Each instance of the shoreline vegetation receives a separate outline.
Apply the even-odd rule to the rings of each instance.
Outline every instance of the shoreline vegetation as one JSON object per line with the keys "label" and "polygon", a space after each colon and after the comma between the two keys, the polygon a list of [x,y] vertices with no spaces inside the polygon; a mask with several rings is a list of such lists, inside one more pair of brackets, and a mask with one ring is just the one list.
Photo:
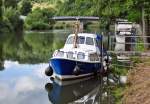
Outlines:
{"label": "shoreline vegetation", "polygon": [[135,63],[135,67],[132,69],[131,70],[128,74],[128,80],[127,84],[128,83],[123,95],[123,99],[122,100],[123,104],[149,104],[150,102],[150,79],[149,81],[150,75],[150,58],[143,57],[145,58],[141,58],[139,62],[136,65]]}
{"label": "shoreline vegetation", "polygon": [[150,102],[150,80],[149,82],[150,74],[150,58],[148,57],[143,57],[139,58],[135,57],[131,59],[133,62],[132,67],[129,71],[129,68],[128,71],[125,75],[127,76],[127,83],[123,85],[121,84],[119,84],[115,86],[111,89],[112,91],[112,95],[114,98],[115,104],[149,104]]}
{"label": "shoreline vegetation", "polygon": [[[146,25],[148,25],[150,16],[150,9],[149,4],[150,4],[149,0],[144,0],[140,1],[134,0],[128,0],[123,2],[119,1],[115,1],[109,0],[108,1],[100,0],[89,1],[85,0],[37,0],[1,0],[0,3],[0,28],[1,26],[0,32],[8,31],[12,32],[12,31],[16,32],[18,30],[41,30],[58,29],[73,26],[69,25],[71,24],[65,23],[65,27],[63,26],[64,24],[63,22],[58,24],[54,21],[50,19],[51,17],[56,16],[99,16],[100,18],[99,24],[100,24],[99,28],[103,28],[107,31],[111,31],[111,25],[114,24],[116,19],[121,18],[129,20],[130,22],[134,22],[140,24],[142,28],[142,10],[144,7],[145,22],[145,27],[149,28]],[[26,16],[26,18],[24,22],[20,20],[20,16]],[[146,31],[150,31],[146,29],[145,34],[149,34],[150,33]],[[143,4],[142,6],[140,5]]]}
{"label": "shoreline vegetation", "polygon": [[[150,99],[150,80],[149,82],[150,74],[150,57],[140,57],[134,56],[136,57],[131,57],[132,64],[130,69],[127,68],[122,70],[122,68],[112,68],[118,70],[114,70],[113,73],[118,75],[122,75],[122,74],[127,77],[127,81],[126,84],[120,84],[120,83],[116,85],[111,88],[112,94],[112,95],[114,98],[114,100],[115,104],[149,104],[150,102],[149,97]],[[119,70],[119,74],[118,72]],[[125,73],[123,72],[125,71]]]}

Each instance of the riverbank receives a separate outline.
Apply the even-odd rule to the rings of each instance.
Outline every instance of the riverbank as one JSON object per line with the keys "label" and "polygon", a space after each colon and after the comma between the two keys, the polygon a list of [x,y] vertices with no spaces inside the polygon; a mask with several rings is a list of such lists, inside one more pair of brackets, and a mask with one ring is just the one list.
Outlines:
{"label": "riverbank", "polygon": [[129,72],[128,77],[128,86],[124,92],[123,100],[123,104],[150,104],[150,58],[142,58],[140,62],[136,64],[134,68]]}

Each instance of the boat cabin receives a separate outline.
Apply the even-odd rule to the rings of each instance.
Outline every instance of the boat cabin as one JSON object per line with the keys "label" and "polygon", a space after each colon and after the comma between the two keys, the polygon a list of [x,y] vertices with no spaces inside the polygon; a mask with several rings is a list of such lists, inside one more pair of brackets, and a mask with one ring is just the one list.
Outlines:
{"label": "boat cabin", "polygon": [[[77,48],[82,48],[86,49],[84,48],[93,49],[99,46],[100,45],[100,41],[98,41],[97,36],[96,34],[81,33],[79,33],[77,39]],[[74,41],[75,35],[76,34],[73,34],[69,35],[65,44],[64,48],[73,48]]]}
{"label": "boat cabin", "polygon": [[56,57],[60,57],[72,59],[84,60],[89,61],[99,61],[100,51],[100,42],[101,44],[100,36],[96,35],[97,34],[83,33],[78,33],[77,40],[77,46],[75,49],[73,46],[74,42],[75,34],[71,34],[69,35],[63,48],[56,52],[54,52],[54,56]]}

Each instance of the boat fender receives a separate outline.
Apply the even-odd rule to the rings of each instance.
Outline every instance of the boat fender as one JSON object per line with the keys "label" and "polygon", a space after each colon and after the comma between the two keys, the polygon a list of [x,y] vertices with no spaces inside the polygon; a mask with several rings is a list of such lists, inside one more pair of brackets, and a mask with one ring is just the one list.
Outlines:
{"label": "boat fender", "polygon": [[51,92],[53,88],[53,87],[52,83],[48,83],[45,85],[45,89],[47,92]]}
{"label": "boat fender", "polygon": [[111,66],[111,64],[112,58],[109,56],[105,56],[104,58],[103,67],[104,65],[104,70],[107,71],[107,70],[112,68],[110,68]]}
{"label": "boat fender", "polygon": [[111,63],[112,62],[112,58],[109,56],[105,56],[104,59],[106,62],[107,63]]}
{"label": "boat fender", "polygon": [[75,75],[79,75],[81,71],[80,70],[79,66],[77,65],[76,65],[73,71],[74,76]]}
{"label": "boat fender", "polygon": [[47,76],[52,76],[53,72],[53,70],[51,66],[50,66],[46,68],[45,73]]}
{"label": "boat fender", "polygon": [[108,68],[107,66],[107,63],[104,59],[103,63],[103,67],[106,72]]}

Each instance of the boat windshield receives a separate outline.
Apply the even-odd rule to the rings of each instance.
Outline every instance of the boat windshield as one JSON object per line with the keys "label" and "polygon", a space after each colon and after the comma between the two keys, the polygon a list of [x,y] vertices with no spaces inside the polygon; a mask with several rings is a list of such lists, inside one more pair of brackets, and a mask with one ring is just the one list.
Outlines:
{"label": "boat windshield", "polygon": [[[85,37],[83,36],[78,36],[77,44],[84,44],[85,41]],[[73,44],[74,40],[74,36],[72,36],[68,38],[66,42],[66,44]]]}
{"label": "boat windshield", "polygon": [[86,37],[86,44],[89,45],[94,45],[94,43],[93,38],[89,37]]}

